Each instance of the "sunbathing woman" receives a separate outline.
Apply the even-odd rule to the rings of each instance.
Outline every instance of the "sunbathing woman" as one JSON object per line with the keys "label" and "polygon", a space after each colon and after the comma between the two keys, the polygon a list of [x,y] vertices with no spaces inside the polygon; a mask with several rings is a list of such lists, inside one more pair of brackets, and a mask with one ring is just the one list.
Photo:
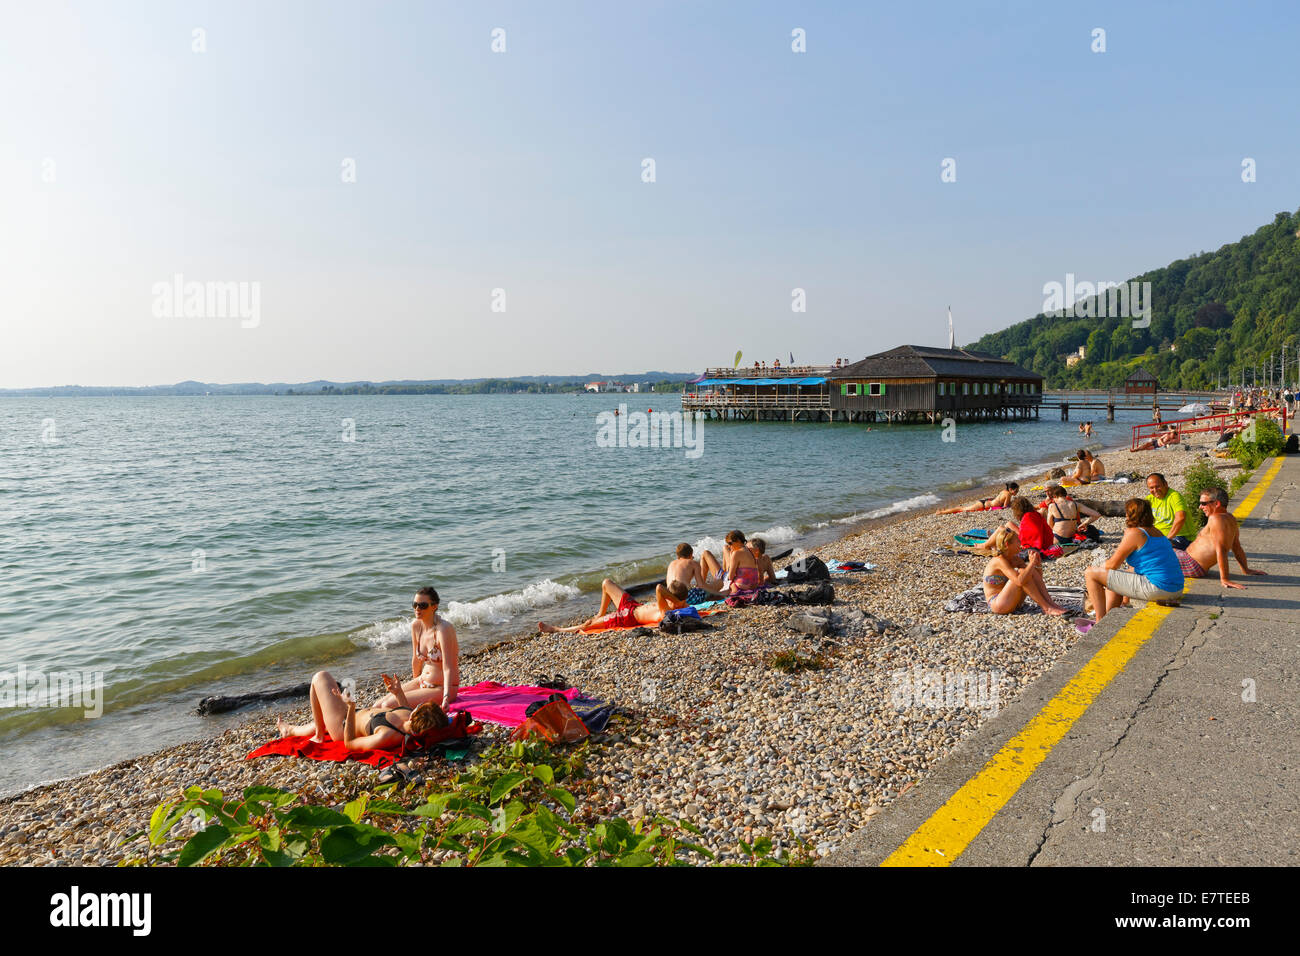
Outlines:
{"label": "sunbathing woman", "polygon": [[746,545],[745,535],[740,530],[733,530],[726,535],[727,552],[725,557],[728,587],[731,594],[743,591],[753,591],[762,587],[762,572],[756,556]]}
{"label": "sunbathing woman", "polygon": [[[417,706],[427,701],[438,702],[444,711],[456,700],[459,688],[458,641],[454,626],[448,621],[438,617],[439,596],[433,587],[423,587],[416,593],[412,606],[415,616],[411,624],[412,644],[411,678],[402,684],[402,689],[413,704]],[[391,693],[374,703],[376,708],[391,708],[399,705],[396,697]]]}
{"label": "sunbathing woman", "polygon": [[942,515],[1002,509],[1009,506],[1011,499],[1019,493],[1019,486],[1017,482],[1009,482],[1004,485],[1003,491],[991,498],[984,498],[971,505],[937,510],[935,514]]}
{"label": "sunbathing woman", "polygon": [[1062,486],[1054,484],[1047,487],[1048,499],[1045,517],[1057,542],[1062,544],[1073,543],[1075,534],[1088,526],[1093,520],[1101,517],[1099,512],[1070,498]]}
{"label": "sunbathing woman", "polygon": [[543,633],[591,632],[618,627],[652,626],[658,624],[669,610],[686,607],[687,587],[678,580],[666,587],[662,584],[656,585],[656,602],[653,606],[636,601],[611,579],[605,578],[602,583],[602,600],[597,614],[580,624],[566,627],[558,627],[539,621],[538,628]]}
{"label": "sunbathing woman", "polygon": [[983,574],[983,587],[986,601],[993,613],[1008,614],[1017,610],[1028,595],[1050,616],[1059,616],[1067,613],[1067,609],[1055,603],[1046,589],[1040,566],[1041,559],[1039,553],[1031,551],[1027,562],[1018,557],[1021,546],[1017,533],[1007,528],[999,528],[992,537],[995,554],[986,565]]}
{"label": "sunbathing woman", "polygon": [[428,702],[413,708],[407,703],[398,680],[390,675],[383,675],[384,683],[400,704],[392,709],[370,708],[357,711],[353,700],[328,671],[319,671],[312,677],[310,695],[314,723],[296,726],[277,718],[277,727],[281,737],[311,734],[313,742],[322,743],[327,736],[335,741],[342,741],[348,750],[368,750],[389,748],[399,744],[406,734],[419,735],[431,729],[447,726],[448,720],[445,713],[436,703]]}

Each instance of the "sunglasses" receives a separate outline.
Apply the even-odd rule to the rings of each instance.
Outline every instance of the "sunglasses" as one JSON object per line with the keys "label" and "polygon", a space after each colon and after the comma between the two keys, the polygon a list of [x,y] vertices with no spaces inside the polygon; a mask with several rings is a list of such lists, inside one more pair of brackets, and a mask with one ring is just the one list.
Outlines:
{"label": "sunglasses", "polygon": [[1207,507],[1214,503],[1213,500],[1202,500],[1198,502],[1200,507]]}
{"label": "sunglasses", "polygon": [[429,602],[413,602],[412,607],[413,609],[424,610],[429,608],[433,605]]}

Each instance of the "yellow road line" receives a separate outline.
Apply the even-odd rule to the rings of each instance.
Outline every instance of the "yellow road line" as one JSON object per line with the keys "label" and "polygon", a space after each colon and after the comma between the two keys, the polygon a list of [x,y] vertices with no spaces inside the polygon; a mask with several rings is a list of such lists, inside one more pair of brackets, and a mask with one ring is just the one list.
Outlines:
{"label": "yellow road line", "polygon": [[1240,520],[1249,516],[1258,503],[1276,475],[1280,471],[1285,459],[1278,455],[1273,464],[1258,483],[1256,487],[1238,507],[1233,511],[1233,515]]}
{"label": "yellow road line", "polygon": [[[943,805],[882,862],[882,866],[946,866],[953,862],[1019,789],[1107,685],[1120,672],[1172,611],[1150,602],[1138,612],[1080,670],[1076,676]],[[1283,461],[1280,457],[1234,513],[1239,519],[1249,515],[1280,469]]]}

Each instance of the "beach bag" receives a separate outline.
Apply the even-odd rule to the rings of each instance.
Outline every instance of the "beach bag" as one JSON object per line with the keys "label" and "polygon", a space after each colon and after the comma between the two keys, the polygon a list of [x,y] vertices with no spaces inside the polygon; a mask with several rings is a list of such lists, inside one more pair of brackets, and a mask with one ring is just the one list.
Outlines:
{"label": "beach bag", "polygon": [[692,607],[669,611],[659,623],[659,630],[665,633],[680,634],[712,629],[712,625],[702,619],[698,611]]}
{"label": "beach bag", "polygon": [[573,743],[590,736],[587,727],[573,710],[567,699],[557,694],[533,711],[511,735],[510,739],[514,741],[537,737],[549,743]]}
{"label": "beach bag", "polygon": [[808,555],[791,563],[786,569],[785,583],[801,583],[813,581],[829,581],[830,575],[827,566],[821,559],[814,555]]}
{"label": "beach bag", "polygon": [[793,603],[803,605],[826,605],[834,602],[834,592],[833,587],[828,580],[820,583],[815,587],[791,591],[787,592]]}

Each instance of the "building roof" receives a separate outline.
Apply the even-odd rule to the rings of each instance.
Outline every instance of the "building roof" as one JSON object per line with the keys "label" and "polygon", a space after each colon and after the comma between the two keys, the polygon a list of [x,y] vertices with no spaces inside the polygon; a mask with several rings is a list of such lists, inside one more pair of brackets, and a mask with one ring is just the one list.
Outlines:
{"label": "building roof", "polygon": [[1027,370],[1010,361],[993,356],[961,349],[934,348],[923,346],[905,345],[867,357],[862,360],[831,372],[832,378],[926,378],[953,377],[999,379],[1008,378],[1042,380],[1042,376]]}
{"label": "building roof", "polygon": [[1125,382],[1146,381],[1157,381],[1157,377],[1149,372],[1143,367],[1139,367],[1125,379]]}

